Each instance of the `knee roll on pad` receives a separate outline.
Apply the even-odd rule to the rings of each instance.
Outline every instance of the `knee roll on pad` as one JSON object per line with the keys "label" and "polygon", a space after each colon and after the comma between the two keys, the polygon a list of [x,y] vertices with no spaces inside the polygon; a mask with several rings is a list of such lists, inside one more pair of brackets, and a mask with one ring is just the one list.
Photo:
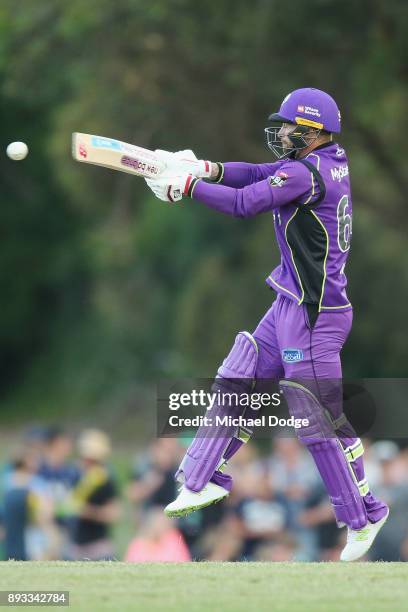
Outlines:
{"label": "knee roll on pad", "polygon": [[[213,475],[240,447],[249,437],[248,431],[245,436],[237,427],[226,425],[216,425],[216,417],[231,416],[241,416],[247,408],[233,399],[226,403],[216,402],[210,413],[213,423],[212,427],[204,426],[200,427],[184,458],[176,474],[176,479],[184,483],[190,490],[199,491],[206,485]],[[236,393],[239,398],[239,393],[250,393],[253,387],[258,358],[258,348],[255,340],[252,335],[247,332],[240,332],[237,336],[230,352],[218,370],[217,376],[212,388],[212,392],[229,393]]]}
{"label": "knee roll on pad", "polygon": [[297,430],[300,441],[306,446],[312,455],[330,498],[338,524],[345,524],[354,529],[359,529],[365,526],[368,520],[359,485],[340,441],[336,436],[332,421],[327,417],[327,412],[310,390],[297,383],[290,381],[280,381],[281,388],[286,398],[290,414],[296,418],[308,419],[309,424]]}
{"label": "knee roll on pad", "polygon": [[333,424],[326,411],[314,394],[307,388],[296,382],[288,380],[280,380],[280,387],[281,391],[286,398],[290,415],[297,419],[307,420],[308,423],[296,430],[300,440],[306,444],[309,438],[325,439],[336,436]]}
{"label": "knee roll on pad", "polygon": [[218,376],[223,378],[242,379],[249,382],[252,387],[258,359],[258,347],[255,338],[248,332],[243,331],[237,334],[234,345],[218,371]]}

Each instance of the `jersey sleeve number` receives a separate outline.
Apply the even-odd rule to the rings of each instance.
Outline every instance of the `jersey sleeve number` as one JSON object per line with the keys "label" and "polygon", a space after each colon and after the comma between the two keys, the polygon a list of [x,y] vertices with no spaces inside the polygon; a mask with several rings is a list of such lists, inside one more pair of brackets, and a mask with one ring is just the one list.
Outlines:
{"label": "jersey sleeve number", "polygon": [[348,212],[349,208],[349,200],[348,195],[343,195],[339,201],[337,209],[338,233],[338,243],[339,247],[342,252],[346,252],[350,247],[351,238],[352,232],[352,217],[350,212]]}

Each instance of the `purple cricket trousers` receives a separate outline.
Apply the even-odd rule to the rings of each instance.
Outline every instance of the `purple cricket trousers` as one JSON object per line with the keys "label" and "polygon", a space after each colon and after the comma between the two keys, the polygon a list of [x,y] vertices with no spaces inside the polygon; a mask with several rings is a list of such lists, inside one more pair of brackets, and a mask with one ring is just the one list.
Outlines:
{"label": "purple cricket trousers", "polygon": [[[299,439],[310,451],[328,492],[339,526],[346,525],[357,530],[369,521],[376,522],[386,514],[387,506],[371,494],[365,476],[362,456],[364,451],[362,444],[349,423],[343,421],[342,402],[342,374],[340,353],[350,331],[352,323],[352,309],[317,312],[317,307],[302,305],[280,294],[262,319],[252,335],[244,331],[239,334],[230,353],[218,371],[217,381],[228,381],[228,377],[242,378],[244,384],[251,375],[257,381],[272,379],[280,381],[291,413],[296,417],[310,417],[311,425],[298,433]],[[243,441],[226,429],[218,439],[199,430],[175,476],[194,491],[200,491],[209,480],[230,490],[232,485],[232,478],[219,467],[236,453]],[[337,426],[332,429],[328,428],[327,414],[331,414],[329,420]]]}

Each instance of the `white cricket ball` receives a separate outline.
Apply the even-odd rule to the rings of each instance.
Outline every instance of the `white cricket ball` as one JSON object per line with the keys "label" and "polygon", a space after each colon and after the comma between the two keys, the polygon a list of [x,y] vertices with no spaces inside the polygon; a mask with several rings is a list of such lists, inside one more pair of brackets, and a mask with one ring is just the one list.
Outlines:
{"label": "white cricket ball", "polygon": [[9,158],[16,160],[22,160],[27,156],[28,152],[28,146],[23,142],[16,141],[18,142],[13,142],[8,145],[6,152]]}

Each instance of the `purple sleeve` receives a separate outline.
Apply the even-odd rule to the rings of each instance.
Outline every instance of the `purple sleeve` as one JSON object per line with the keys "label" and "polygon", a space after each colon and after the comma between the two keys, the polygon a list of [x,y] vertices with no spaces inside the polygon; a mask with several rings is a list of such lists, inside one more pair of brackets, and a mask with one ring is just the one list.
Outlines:
{"label": "purple sleeve", "polygon": [[283,162],[279,162],[263,164],[251,164],[243,162],[228,162],[223,164],[223,174],[221,182],[222,184],[230,187],[241,188],[247,185],[258,182],[274,174],[275,171],[281,166]]}
{"label": "purple sleeve", "polygon": [[301,164],[288,161],[285,165],[281,165],[279,171],[268,178],[239,189],[219,184],[210,184],[197,179],[192,191],[192,198],[203,203],[207,206],[226,214],[238,217],[250,217],[273,209],[286,204],[308,198],[312,195],[317,195],[316,187],[313,183],[313,178],[310,172]]}

